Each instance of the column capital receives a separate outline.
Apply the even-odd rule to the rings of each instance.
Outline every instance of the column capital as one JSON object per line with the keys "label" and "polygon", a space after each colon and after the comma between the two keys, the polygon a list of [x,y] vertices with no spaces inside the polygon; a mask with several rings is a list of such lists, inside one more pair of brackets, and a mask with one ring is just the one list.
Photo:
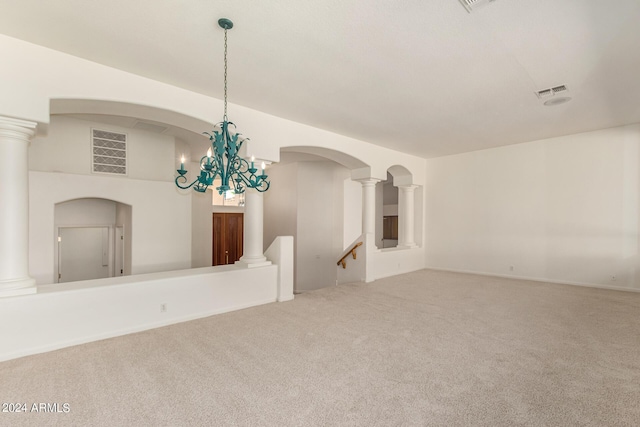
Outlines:
{"label": "column capital", "polygon": [[412,184],[408,184],[406,185],[401,185],[397,186],[398,189],[407,192],[411,192],[418,188],[418,185]]}
{"label": "column capital", "polygon": [[28,142],[35,135],[37,124],[38,123],[29,121],[0,116],[0,137],[6,137],[23,140]]}
{"label": "column capital", "polygon": [[378,182],[382,182],[381,181],[380,179],[372,178],[363,178],[365,179],[360,179],[354,180],[361,183],[363,187],[375,186]]}

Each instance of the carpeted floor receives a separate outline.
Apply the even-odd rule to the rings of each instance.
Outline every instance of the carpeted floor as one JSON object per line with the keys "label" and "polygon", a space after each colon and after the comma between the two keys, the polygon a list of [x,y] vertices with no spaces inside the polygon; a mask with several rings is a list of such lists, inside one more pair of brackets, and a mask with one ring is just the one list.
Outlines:
{"label": "carpeted floor", "polygon": [[155,426],[201,425],[286,426],[640,426],[640,294],[424,270],[366,284],[352,284],[301,294],[292,302],[276,303],[43,354],[0,363],[0,398],[2,402],[47,403],[69,404],[69,413],[0,413],[0,425]]}

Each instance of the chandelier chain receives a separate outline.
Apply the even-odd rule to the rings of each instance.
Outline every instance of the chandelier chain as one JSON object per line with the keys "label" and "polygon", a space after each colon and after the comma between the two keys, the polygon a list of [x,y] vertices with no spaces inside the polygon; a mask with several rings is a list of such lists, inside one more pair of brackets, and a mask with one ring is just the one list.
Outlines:
{"label": "chandelier chain", "polygon": [[227,28],[225,28],[224,31],[224,117],[224,121],[228,121],[227,112]]}
{"label": "chandelier chain", "polygon": [[249,161],[242,157],[243,149],[243,143],[249,138],[241,138],[239,133],[229,130],[229,126],[235,129],[235,124],[228,122],[227,111],[227,92],[228,62],[227,58],[228,50],[227,30],[233,28],[233,22],[225,18],[218,19],[218,25],[224,29],[224,116],[223,121],[218,123],[212,132],[203,132],[203,134],[208,135],[211,145],[206,154],[199,161],[199,171],[195,179],[191,183],[187,177],[188,172],[184,167],[184,155],[181,160],[180,169],[175,171],[179,174],[175,179],[175,183],[179,189],[193,188],[196,192],[205,193],[210,186],[215,185],[219,194],[225,194],[230,191],[236,194],[242,194],[248,189],[254,189],[259,192],[266,192],[269,188],[270,184],[265,173],[265,166],[263,161],[261,172],[255,167],[253,158]]}

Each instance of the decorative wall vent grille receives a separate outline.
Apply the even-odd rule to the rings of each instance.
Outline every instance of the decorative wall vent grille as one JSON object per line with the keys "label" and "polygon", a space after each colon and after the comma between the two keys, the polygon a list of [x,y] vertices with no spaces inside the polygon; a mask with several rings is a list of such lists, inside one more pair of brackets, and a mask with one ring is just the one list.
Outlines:
{"label": "decorative wall vent grille", "polygon": [[494,2],[496,0],[460,0],[461,3],[470,14],[472,10],[477,9],[490,3]]}
{"label": "decorative wall vent grille", "polygon": [[540,99],[547,98],[555,95],[559,93],[565,92],[569,91],[566,85],[562,85],[554,87],[538,91],[536,94]]}
{"label": "decorative wall vent grille", "polygon": [[127,175],[126,146],[127,145],[126,134],[112,132],[92,129],[92,169],[94,173],[104,173],[120,175]]}

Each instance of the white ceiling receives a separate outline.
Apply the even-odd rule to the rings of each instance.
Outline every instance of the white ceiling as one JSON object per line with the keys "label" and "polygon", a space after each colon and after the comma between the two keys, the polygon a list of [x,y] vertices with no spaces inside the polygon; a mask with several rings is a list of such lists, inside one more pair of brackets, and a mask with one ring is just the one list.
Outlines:
{"label": "white ceiling", "polygon": [[[229,33],[229,102],[427,158],[640,122],[640,0],[498,0],[469,14],[457,0],[277,0],[261,1],[239,0],[91,0],[0,0],[0,32],[5,34],[208,95],[221,98],[223,33],[216,23],[219,17],[231,18],[236,26]],[[568,85],[571,103],[546,108],[533,92],[562,84]],[[223,112],[213,111],[211,120],[218,120]]]}

